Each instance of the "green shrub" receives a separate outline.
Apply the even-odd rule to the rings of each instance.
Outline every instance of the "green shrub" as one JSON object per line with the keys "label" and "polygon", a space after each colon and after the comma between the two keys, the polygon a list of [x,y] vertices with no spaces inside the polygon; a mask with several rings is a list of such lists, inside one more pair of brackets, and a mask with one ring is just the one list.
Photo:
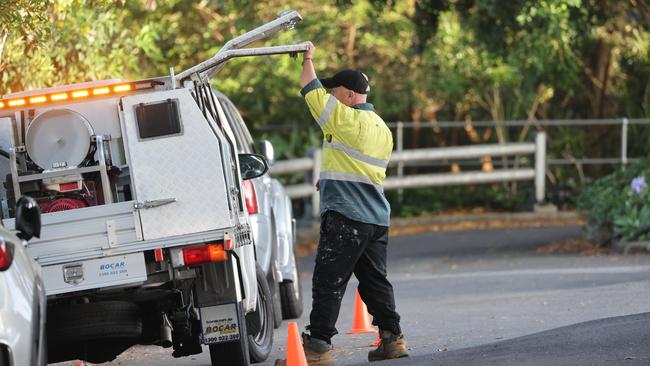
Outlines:
{"label": "green shrub", "polygon": [[646,183],[650,177],[650,159],[644,159],[639,163],[622,168],[609,175],[599,179],[581,193],[577,201],[577,209],[588,217],[590,225],[596,226],[612,232],[614,238],[630,241],[639,240],[647,240],[650,236],[650,191]]}
{"label": "green shrub", "polygon": [[386,192],[386,196],[391,205],[392,215],[406,217],[433,214],[449,209],[469,209],[479,207],[492,210],[514,211],[520,208],[526,203],[531,188],[529,184],[521,183],[520,188],[515,194],[501,184],[468,186],[454,186],[408,189],[404,191],[400,200],[397,190]]}

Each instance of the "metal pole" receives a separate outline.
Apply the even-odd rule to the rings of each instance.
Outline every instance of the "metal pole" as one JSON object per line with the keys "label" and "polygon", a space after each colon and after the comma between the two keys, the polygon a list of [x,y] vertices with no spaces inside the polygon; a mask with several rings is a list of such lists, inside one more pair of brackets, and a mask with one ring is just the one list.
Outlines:
{"label": "metal pole", "polygon": [[12,177],[12,181],[14,194],[14,208],[17,201],[22,195],[20,188],[18,170],[16,152],[16,148],[12,147],[9,148],[10,160],[10,172]]}
{"label": "metal pole", "polygon": [[[397,122],[396,141],[396,150],[398,153],[403,151],[403,136],[404,122]],[[402,178],[404,173],[404,163],[399,161],[397,168],[397,174],[398,178]],[[401,202],[403,201],[403,189],[398,189],[398,201]]]}
{"label": "metal pole", "polygon": [[546,132],[538,132],[535,139],[535,144],[536,148],[535,155],[535,196],[537,204],[542,204],[545,199],[545,178],[546,156]]}
{"label": "metal pole", "polygon": [[176,75],[175,74],[176,81],[179,85],[184,80],[195,74],[199,74],[207,72],[208,79],[216,73],[213,70],[218,66],[235,57],[241,57],[256,56],[306,52],[307,48],[307,44],[305,43],[294,45],[287,45],[252,48],[229,50],[218,54],[209,59],[186,70]]}
{"label": "metal pole", "polygon": [[[291,11],[284,12],[276,19],[252,30],[229,41],[215,54],[215,56],[230,50],[243,48],[253,43],[271,36],[285,29],[292,29],[296,23],[302,20],[302,18],[298,12],[289,10]],[[220,70],[223,64],[217,66],[212,70],[208,72],[208,79],[210,78]]]}
{"label": "metal pole", "polygon": [[320,217],[320,192],[315,190],[315,184],[319,181],[320,177],[320,167],[322,159],[322,150],[317,148],[314,152],[313,168],[312,175],[312,187],[313,191],[312,198],[312,218],[316,220]]}
{"label": "metal pole", "polygon": [[426,161],[477,158],[484,156],[493,156],[526,155],[535,153],[536,146],[532,143],[511,143],[509,144],[493,144],[471,145],[437,148],[425,148],[409,150],[405,150],[402,152],[395,152],[392,156],[390,164],[402,162],[403,163],[412,163],[416,161]]}
{"label": "metal pole", "polygon": [[385,190],[405,188],[430,187],[461,185],[503,182],[517,181],[522,180],[532,180],[535,176],[535,169],[502,169],[489,172],[478,171],[459,173],[443,173],[421,174],[411,175],[401,178],[392,177],[385,180],[383,185]]}
{"label": "metal pole", "polygon": [[104,146],[103,142],[106,138],[102,135],[96,135],[96,143],[98,155],[99,164],[100,168],[100,175],[104,200],[104,204],[109,204],[113,203],[112,188],[110,184],[110,180],[108,176],[106,161],[106,156],[104,150]]}
{"label": "metal pole", "polygon": [[621,143],[621,163],[624,167],[628,162],[627,152],[628,136],[628,128],[629,122],[627,118],[623,118],[622,120]]}

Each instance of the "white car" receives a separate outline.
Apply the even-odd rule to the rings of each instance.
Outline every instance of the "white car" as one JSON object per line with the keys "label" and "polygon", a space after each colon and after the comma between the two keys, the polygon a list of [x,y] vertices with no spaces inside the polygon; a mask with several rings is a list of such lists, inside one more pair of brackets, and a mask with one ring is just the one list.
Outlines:
{"label": "white car", "polygon": [[[274,303],[275,326],[279,328],[282,318],[291,319],[300,317],[303,310],[303,305],[299,278],[294,251],[295,241],[295,222],[293,218],[291,202],[284,188],[280,182],[271,178],[267,172],[264,176],[246,181],[243,187],[255,244],[257,262],[266,274]],[[265,156],[271,166],[274,161],[274,154],[273,147],[270,142],[263,140],[256,146],[247,127],[233,103],[224,94],[214,91],[229,121],[237,142],[239,153],[258,153]]]}
{"label": "white car", "polygon": [[46,296],[42,280],[40,267],[27,253],[24,247],[27,240],[40,235],[40,211],[35,200],[24,196],[17,203],[17,225],[18,233],[15,235],[0,225],[0,366],[18,366],[45,365],[47,361],[47,351],[45,339]]}

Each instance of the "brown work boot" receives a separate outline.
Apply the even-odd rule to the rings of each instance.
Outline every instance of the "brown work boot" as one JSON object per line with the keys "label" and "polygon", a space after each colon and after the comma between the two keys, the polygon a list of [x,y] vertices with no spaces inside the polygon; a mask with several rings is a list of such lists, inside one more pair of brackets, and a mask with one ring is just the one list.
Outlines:
{"label": "brown work boot", "polygon": [[[331,346],[326,341],[314,338],[307,334],[302,333],[303,347],[308,365],[311,366],[333,366],[333,362],[329,353]],[[286,366],[286,360],[276,360],[275,366]]]}
{"label": "brown work boot", "polygon": [[370,362],[406,357],[408,357],[407,346],[403,334],[396,335],[389,331],[381,331],[380,334],[381,338],[379,346],[374,350],[369,351],[368,356],[369,363]]}

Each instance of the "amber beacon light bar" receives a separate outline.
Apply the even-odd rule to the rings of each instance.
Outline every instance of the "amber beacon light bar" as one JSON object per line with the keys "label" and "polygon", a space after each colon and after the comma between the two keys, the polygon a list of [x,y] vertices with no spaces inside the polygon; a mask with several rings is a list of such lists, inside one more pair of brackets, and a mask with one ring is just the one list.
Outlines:
{"label": "amber beacon light bar", "polygon": [[0,110],[10,108],[24,107],[31,106],[35,106],[47,103],[57,103],[98,96],[103,96],[126,93],[132,91],[154,87],[152,82],[144,82],[137,83],[129,82],[125,83],[123,82],[118,84],[95,87],[79,88],[81,89],[46,93],[41,95],[37,95],[26,97],[11,98],[5,99],[0,99]]}

